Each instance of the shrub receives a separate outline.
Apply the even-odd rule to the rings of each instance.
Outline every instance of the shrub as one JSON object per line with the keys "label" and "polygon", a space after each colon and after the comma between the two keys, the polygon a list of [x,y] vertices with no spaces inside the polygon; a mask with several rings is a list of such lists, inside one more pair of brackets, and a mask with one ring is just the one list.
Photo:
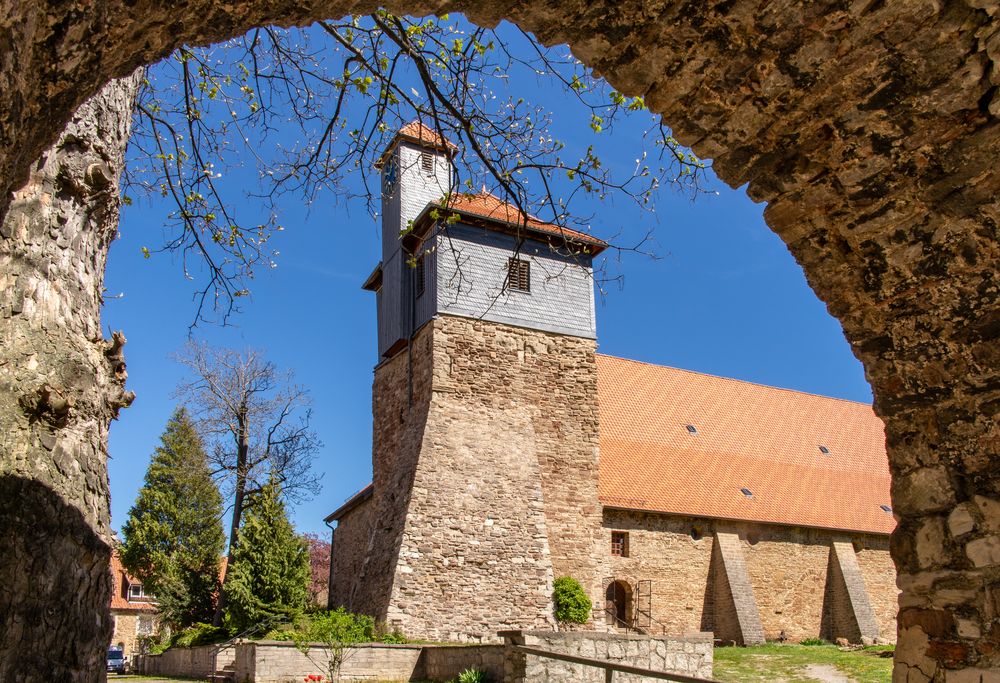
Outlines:
{"label": "shrub", "polygon": [[454,683],[485,683],[488,681],[488,677],[485,671],[471,668],[462,671],[454,681]]}
{"label": "shrub", "polygon": [[347,644],[373,642],[400,644],[408,642],[404,635],[397,631],[387,632],[377,626],[371,616],[349,613],[341,607],[334,610],[317,610],[299,616],[290,625],[272,630],[263,636],[268,639],[288,641],[299,643],[334,643]]}
{"label": "shrub", "polygon": [[226,639],[229,635],[227,630],[221,627],[216,627],[210,624],[204,623],[195,623],[190,626],[177,632],[170,638],[169,647],[190,647],[218,642]]}
{"label": "shrub", "polygon": [[809,638],[803,640],[800,644],[804,646],[817,646],[828,645],[827,641],[820,638]]}
{"label": "shrub", "polygon": [[583,624],[589,620],[592,608],[592,603],[577,580],[570,577],[561,577],[555,580],[553,598],[556,621]]}

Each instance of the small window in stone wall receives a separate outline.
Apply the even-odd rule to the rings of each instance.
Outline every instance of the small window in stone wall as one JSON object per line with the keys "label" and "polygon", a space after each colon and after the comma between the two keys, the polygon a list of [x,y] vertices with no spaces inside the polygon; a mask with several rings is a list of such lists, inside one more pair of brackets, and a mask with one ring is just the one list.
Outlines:
{"label": "small window in stone wall", "polygon": [[136,634],[140,636],[153,634],[154,628],[154,618],[150,615],[141,615],[137,617],[136,630]]}
{"label": "small window in stone wall", "polygon": [[612,556],[629,557],[629,536],[628,532],[614,531],[612,532],[611,549]]}
{"label": "small window in stone wall", "polygon": [[517,291],[530,292],[531,287],[530,280],[530,261],[524,260],[516,257],[508,259],[507,280],[508,289]]}

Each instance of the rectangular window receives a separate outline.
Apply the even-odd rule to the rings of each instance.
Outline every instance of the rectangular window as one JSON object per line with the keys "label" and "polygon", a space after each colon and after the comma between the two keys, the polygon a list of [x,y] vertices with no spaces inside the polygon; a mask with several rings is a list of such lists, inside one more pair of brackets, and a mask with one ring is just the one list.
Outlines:
{"label": "rectangular window", "polygon": [[510,258],[508,261],[507,283],[508,289],[526,292],[530,292],[530,261],[519,259],[521,258]]}
{"label": "rectangular window", "polygon": [[425,270],[425,261],[424,256],[420,256],[416,261],[415,270],[415,289],[416,297],[420,297],[424,293],[425,287],[425,279],[426,275]]}
{"label": "rectangular window", "polygon": [[154,618],[150,615],[139,615],[137,619],[136,630],[136,634],[140,636],[152,635],[154,630]]}
{"label": "rectangular window", "polygon": [[144,590],[142,584],[134,583],[130,583],[128,589],[128,600],[140,600],[151,601],[155,600],[155,596],[151,593]]}
{"label": "rectangular window", "polygon": [[629,536],[627,532],[612,531],[611,552],[612,556],[629,557]]}
{"label": "rectangular window", "polygon": [[423,151],[420,156],[421,158],[421,165],[423,172],[427,175],[433,175],[434,171],[434,158],[432,154]]}

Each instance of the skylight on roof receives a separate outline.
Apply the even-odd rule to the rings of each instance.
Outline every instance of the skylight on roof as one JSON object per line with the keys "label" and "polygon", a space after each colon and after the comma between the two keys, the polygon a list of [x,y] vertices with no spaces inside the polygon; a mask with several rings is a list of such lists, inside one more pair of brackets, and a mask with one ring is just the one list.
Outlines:
{"label": "skylight on roof", "polygon": [[749,498],[753,497],[753,494],[751,490],[745,487],[743,487],[739,490],[743,493],[743,495]]}
{"label": "skylight on roof", "polygon": [[884,512],[888,513],[892,513],[892,509],[890,505],[882,504],[879,506]]}
{"label": "skylight on roof", "polygon": [[693,434],[697,434],[697,428],[692,424],[686,424],[685,427],[688,433]]}
{"label": "skylight on roof", "polygon": [[823,445],[819,445],[818,447],[821,453],[825,454],[829,454],[830,450],[827,446]]}

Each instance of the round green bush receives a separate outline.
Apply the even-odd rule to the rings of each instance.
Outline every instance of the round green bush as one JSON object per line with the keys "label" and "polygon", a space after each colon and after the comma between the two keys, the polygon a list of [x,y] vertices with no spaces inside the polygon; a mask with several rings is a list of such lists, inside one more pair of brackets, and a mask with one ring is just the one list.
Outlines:
{"label": "round green bush", "polygon": [[555,580],[553,598],[556,621],[582,624],[587,623],[591,615],[592,603],[579,582],[571,577],[560,577]]}

